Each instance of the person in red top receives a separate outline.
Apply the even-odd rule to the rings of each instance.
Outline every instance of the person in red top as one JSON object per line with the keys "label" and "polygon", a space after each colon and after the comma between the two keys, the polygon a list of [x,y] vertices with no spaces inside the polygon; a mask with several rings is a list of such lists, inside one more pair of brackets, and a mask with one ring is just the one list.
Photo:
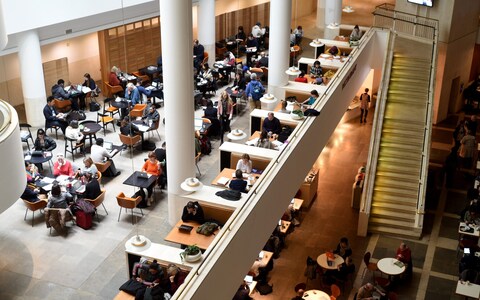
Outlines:
{"label": "person in red top", "polygon": [[[142,172],[145,172],[151,175],[156,175],[154,176],[160,177],[162,174],[162,170],[160,162],[157,159],[155,153],[152,151],[148,153],[148,158],[145,162],[142,168]],[[154,182],[147,188],[148,194],[148,198],[147,204],[148,206],[151,202],[151,198],[153,193],[153,189],[154,185],[158,182]]]}
{"label": "person in red top", "polygon": [[110,73],[109,74],[109,84],[112,86],[116,86],[121,84],[120,81],[117,76],[117,72],[119,71],[117,67],[115,66],[113,66]]}
{"label": "person in red top", "polygon": [[54,163],[53,174],[56,177],[60,175],[65,175],[71,177],[74,175],[73,168],[71,164],[68,160],[65,159],[63,154],[58,154],[57,157],[57,161]]}
{"label": "person in red top", "polygon": [[167,268],[167,276],[168,278],[166,286],[164,287],[166,292],[168,292],[172,297],[180,285],[184,282],[186,275],[184,272],[181,272],[179,267],[178,267],[174,264],[169,264]]}
{"label": "person in red top", "polygon": [[411,255],[411,250],[406,244],[402,242],[396,252],[396,259],[397,259],[405,264],[406,264],[406,275],[409,276],[412,274],[413,270],[412,260]]}
{"label": "person in red top", "polygon": [[303,71],[297,76],[299,77],[295,78],[295,82],[309,83],[308,82],[308,81],[306,77],[305,78],[305,74]]}

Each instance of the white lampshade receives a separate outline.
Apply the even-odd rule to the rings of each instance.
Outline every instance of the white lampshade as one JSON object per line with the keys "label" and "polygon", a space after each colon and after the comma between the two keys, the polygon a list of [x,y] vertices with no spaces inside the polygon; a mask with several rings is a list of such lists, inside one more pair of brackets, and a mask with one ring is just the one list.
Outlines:
{"label": "white lampshade", "polygon": [[337,23],[331,23],[326,27],[329,29],[338,29],[339,27]]}
{"label": "white lampshade", "polygon": [[355,10],[351,7],[353,6],[345,6],[342,10],[344,11],[342,12],[349,13],[353,13]]}
{"label": "white lampshade", "polygon": [[297,76],[302,72],[296,67],[293,66],[291,67],[284,72],[289,75],[295,75]]}

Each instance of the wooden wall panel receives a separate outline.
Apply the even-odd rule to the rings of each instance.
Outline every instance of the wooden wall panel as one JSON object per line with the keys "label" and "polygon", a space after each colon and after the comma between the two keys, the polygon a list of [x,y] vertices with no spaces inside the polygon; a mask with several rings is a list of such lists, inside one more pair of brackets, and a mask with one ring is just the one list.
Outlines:
{"label": "wooden wall panel", "polygon": [[56,84],[59,79],[64,79],[66,86],[69,82],[68,60],[67,56],[59,59],[46,62],[43,63],[43,69],[45,85],[46,94],[51,96],[51,89],[54,84]]}

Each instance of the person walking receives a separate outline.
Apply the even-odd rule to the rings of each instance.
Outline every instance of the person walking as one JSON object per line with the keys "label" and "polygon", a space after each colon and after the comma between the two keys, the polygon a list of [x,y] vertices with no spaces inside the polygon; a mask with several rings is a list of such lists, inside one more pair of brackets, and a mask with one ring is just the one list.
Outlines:
{"label": "person walking", "polygon": [[365,92],[360,96],[360,106],[361,112],[360,119],[360,123],[364,122],[365,124],[367,121],[366,119],[368,114],[368,110],[370,99],[370,95],[368,94],[369,90],[368,88],[365,88]]}

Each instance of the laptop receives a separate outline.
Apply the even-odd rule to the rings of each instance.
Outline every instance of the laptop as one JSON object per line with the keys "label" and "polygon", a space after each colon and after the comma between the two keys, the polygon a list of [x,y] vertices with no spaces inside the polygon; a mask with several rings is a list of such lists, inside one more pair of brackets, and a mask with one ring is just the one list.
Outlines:
{"label": "laptop", "polygon": [[43,151],[41,151],[35,150],[37,151],[33,151],[31,154],[32,157],[38,157],[43,156]]}
{"label": "laptop", "polygon": [[149,177],[147,173],[145,172],[138,172],[137,174],[137,178],[140,179],[148,179]]}
{"label": "laptop", "polygon": [[113,146],[113,143],[112,142],[104,141],[103,145],[106,150],[111,151]]}
{"label": "laptop", "polygon": [[253,276],[249,275],[246,275],[244,279],[244,281],[248,284],[252,283],[253,281]]}
{"label": "laptop", "polygon": [[186,232],[188,232],[189,233],[193,228],[194,227],[189,225],[183,224],[178,227],[179,231]]}

